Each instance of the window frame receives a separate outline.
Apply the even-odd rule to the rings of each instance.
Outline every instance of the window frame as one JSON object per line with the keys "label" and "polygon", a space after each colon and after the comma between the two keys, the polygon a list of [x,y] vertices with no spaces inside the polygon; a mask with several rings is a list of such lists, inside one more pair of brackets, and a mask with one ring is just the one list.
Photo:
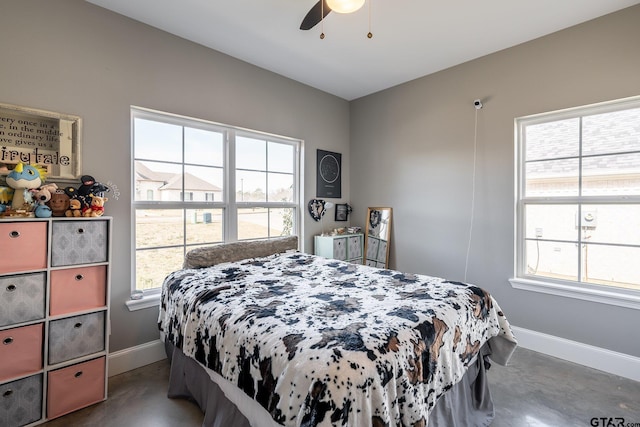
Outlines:
{"label": "window frame", "polygon": [[[530,205],[563,205],[570,204],[578,206],[578,212],[582,212],[583,207],[591,205],[620,205],[625,204],[640,205],[640,195],[600,196],[585,196],[579,191],[578,196],[546,197],[525,197],[525,187],[526,183],[525,168],[524,129],[528,126],[547,122],[563,120],[629,109],[640,108],[640,96],[529,116],[516,118],[514,122],[515,132],[515,218],[514,277],[508,280],[513,288],[602,303],[640,310],[640,291],[636,290],[585,282],[559,279],[535,275],[527,273],[525,215],[526,207]],[[582,159],[590,157],[582,154],[582,130],[580,130],[580,150],[578,156],[579,167],[578,172],[580,190],[582,188]],[[582,213],[577,218],[579,231],[581,229]],[[577,244],[582,244],[582,233],[578,232]],[[578,251],[578,266],[581,265],[582,251]],[[580,266],[577,271],[580,279]]]}
{"label": "window frame", "polygon": [[[136,211],[141,210],[168,209],[192,210],[197,209],[221,209],[223,218],[222,243],[238,241],[238,210],[247,207],[292,208],[294,212],[292,235],[299,236],[299,244],[302,245],[303,219],[303,209],[302,205],[304,184],[302,169],[304,146],[303,140],[213,122],[135,106],[130,107],[131,137],[131,223],[131,299],[125,303],[131,311],[158,305],[161,291],[161,287],[141,291],[137,289],[136,273],[137,273],[136,257],[138,249],[136,245]],[[223,197],[219,200],[208,201],[206,196],[204,201],[184,200],[177,201],[145,200],[136,200],[135,162],[143,159],[135,159],[135,128],[134,123],[136,119],[151,120],[181,126],[219,132],[223,133]],[[271,142],[293,146],[293,200],[289,202],[240,202],[236,201],[235,166],[235,142],[237,136],[246,136]],[[182,244],[169,246],[182,247],[184,254],[192,247],[202,246],[202,243],[187,243],[185,233]],[[183,168],[190,165],[183,158],[181,164]],[[267,240],[277,236],[263,238],[251,240]],[[183,215],[183,228],[188,219]]]}

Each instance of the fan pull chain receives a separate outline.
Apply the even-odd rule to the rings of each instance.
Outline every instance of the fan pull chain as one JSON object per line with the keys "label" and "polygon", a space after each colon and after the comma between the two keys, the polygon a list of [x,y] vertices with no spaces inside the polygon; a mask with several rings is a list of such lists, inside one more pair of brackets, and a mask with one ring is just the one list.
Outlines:
{"label": "fan pull chain", "polygon": [[368,9],[369,15],[369,31],[367,35],[367,38],[371,39],[373,36],[372,32],[371,31],[371,6],[372,0],[370,0],[368,1],[369,11]]}
{"label": "fan pull chain", "polygon": [[324,0],[321,0],[321,18],[320,22],[321,26],[321,31],[320,38],[322,41],[325,37],[324,30],[323,22],[324,24]]}

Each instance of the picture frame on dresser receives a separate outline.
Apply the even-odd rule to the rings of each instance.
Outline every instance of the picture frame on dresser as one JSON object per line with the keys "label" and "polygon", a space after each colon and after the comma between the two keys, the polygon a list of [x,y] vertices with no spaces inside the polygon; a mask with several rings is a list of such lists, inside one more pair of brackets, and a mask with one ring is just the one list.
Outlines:
{"label": "picture frame on dresser", "polygon": [[105,400],[107,396],[110,301],[111,218],[103,216],[98,218],[14,218],[0,220],[0,246],[4,249],[0,267],[0,341],[5,344],[0,346],[0,402],[3,409],[0,413],[0,426],[34,426]]}

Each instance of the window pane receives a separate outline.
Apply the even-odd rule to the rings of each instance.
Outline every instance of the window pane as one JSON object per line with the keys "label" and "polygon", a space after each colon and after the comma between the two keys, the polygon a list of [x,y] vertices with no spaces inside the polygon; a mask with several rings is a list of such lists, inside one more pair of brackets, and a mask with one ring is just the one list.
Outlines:
{"label": "window pane", "polygon": [[262,172],[237,171],[236,180],[237,202],[262,202],[266,201],[266,173]]}
{"label": "window pane", "polygon": [[220,202],[224,200],[223,195],[223,168],[192,166],[185,166],[185,191],[193,193],[193,197],[189,201],[207,201],[207,193],[213,194],[214,200]]}
{"label": "window pane", "polygon": [[185,130],[185,163],[222,167],[224,157],[223,146],[224,134],[220,132],[216,132],[186,127]]}
{"label": "window pane", "polygon": [[249,239],[266,238],[269,236],[268,215],[268,210],[265,208],[253,208],[249,209],[238,209],[238,239],[241,240]]}
{"label": "window pane", "polygon": [[168,201],[177,201],[181,200],[181,174],[182,172],[181,165],[164,163],[136,161],[134,165],[135,171],[135,201],[143,200]]}
{"label": "window pane", "polygon": [[178,209],[171,210],[167,209],[160,210],[156,209],[148,210],[138,209],[136,212],[136,249],[162,246],[183,245],[183,209]]}
{"label": "window pane", "polygon": [[289,236],[293,234],[294,216],[295,212],[293,208],[287,208],[285,209],[270,209],[269,212],[270,237]]}
{"label": "window pane", "polygon": [[633,109],[588,116],[583,117],[583,155],[614,153],[619,152],[640,151],[640,108]]}
{"label": "window pane", "polygon": [[161,287],[165,277],[170,273],[182,268],[184,257],[184,250],[182,246],[178,248],[170,248],[143,250],[136,251],[136,290],[143,290],[157,288]]}
{"label": "window pane", "polygon": [[134,157],[140,159],[156,160],[178,162],[182,162],[182,127],[170,124],[136,118],[134,121]]}
{"label": "window pane", "polygon": [[529,274],[559,279],[577,281],[578,265],[578,255],[577,244],[571,243],[548,242],[532,240],[525,241],[525,250],[526,274]]}
{"label": "window pane", "polygon": [[578,196],[579,190],[579,178],[578,173],[579,167],[579,163],[578,159],[565,159],[561,160],[557,160],[533,162],[526,163],[525,170],[525,197],[557,197]]}
{"label": "window pane", "polygon": [[[584,218],[582,224],[584,228],[583,236],[590,242],[620,244],[640,245],[640,205],[588,205],[583,207],[582,213]],[[638,265],[633,266],[639,270]]]}
{"label": "window pane", "polygon": [[273,202],[293,202],[293,175],[287,174],[268,173],[268,186],[269,192],[268,201]]}
{"label": "window pane", "polygon": [[590,196],[640,195],[640,153],[631,154],[611,155],[583,158],[583,195]]}
{"label": "window pane", "polygon": [[188,245],[200,243],[218,243],[223,241],[223,209],[200,209],[194,210],[190,209],[186,211],[186,230],[187,236],[186,241]]}
{"label": "window pane", "polygon": [[576,215],[578,211],[577,205],[527,205],[525,208],[525,238],[532,239],[538,238],[550,240],[568,240],[577,242],[578,236],[578,232],[576,222]]}
{"label": "window pane", "polygon": [[236,139],[236,167],[242,169],[248,169],[266,171],[266,142],[267,141],[238,136]]}
{"label": "window pane", "polygon": [[564,157],[573,157],[579,155],[579,128],[580,122],[578,118],[556,121],[526,126],[524,130],[525,156],[526,161],[557,158]]}
{"label": "window pane", "polygon": [[587,282],[633,289],[640,290],[640,270],[637,265],[640,258],[640,248],[584,244],[582,251],[582,281]]}
{"label": "window pane", "polygon": [[294,147],[291,145],[272,142],[268,142],[268,170],[274,172],[279,172],[294,173]]}

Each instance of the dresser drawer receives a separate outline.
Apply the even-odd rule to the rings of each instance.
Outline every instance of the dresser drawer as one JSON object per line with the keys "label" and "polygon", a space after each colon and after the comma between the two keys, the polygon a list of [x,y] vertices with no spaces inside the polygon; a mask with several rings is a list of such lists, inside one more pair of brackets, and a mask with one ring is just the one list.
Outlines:
{"label": "dresser drawer", "polygon": [[48,418],[56,418],[76,410],[104,400],[105,396],[105,357],[96,359],[74,365],[48,373],[47,414]]}
{"label": "dresser drawer", "polygon": [[46,275],[44,272],[0,277],[0,313],[0,327],[18,323],[41,319],[45,317],[45,301]]}
{"label": "dresser drawer", "polygon": [[347,257],[347,242],[346,238],[335,238],[333,241],[333,258],[340,260],[345,260]]}
{"label": "dresser drawer", "polygon": [[0,274],[45,269],[47,265],[47,222],[11,222],[9,223],[0,223],[0,245],[3,253],[0,265]]}
{"label": "dresser drawer", "polygon": [[360,236],[352,236],[347,238],[348,240],[348,259],[358,258],[362,257],[362,253],[361,238]]}
{"label": "dresser drawer", "polygon": [[27,326],[0,331],[0,381],[4,381],[9,379],[34,373],[42,369],[43,363],[42,351],[43,349],[43,325],[41,324]]}
{"label": "dresser drawer", "polygon": [[79,221],[55,221],[52,225],[52,266],[62,266],[84,264],[103,262],[107,261],[108,239],[108,232],[107,221],[103,220],[87,220]]}
{"label": "dresser drawer", "polygon": [[106,305],[106,266],[93,266],[50,271],[50,287],[51,291],[50,300],[50,315],[58,315],[96,308],[102,307]]}
{"label": "dresser drawer", "polygon": [[49,364],[55,364],[105,350],[105,312],[99,312],[82,315],[51,321],[49,328]]}
{"label": "dresser drawer", "polygon": [[0,426],[22,426],[40,420],[42,416],[42,387],[43,377],[41,373],[30,377],[0,385]]}

